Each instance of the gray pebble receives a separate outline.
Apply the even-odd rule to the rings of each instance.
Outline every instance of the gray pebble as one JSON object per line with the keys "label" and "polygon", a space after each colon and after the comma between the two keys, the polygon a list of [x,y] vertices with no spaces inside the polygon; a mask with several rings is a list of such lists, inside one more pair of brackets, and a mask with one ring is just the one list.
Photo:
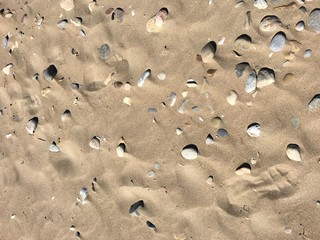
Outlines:
{"label": "gray pebble", "polygon": [[57,27],[61,29],[64,29],[68,23],[68,20],[67,19],[63,19],[57,22]]}
{"label": "gray pebble", "polygon": [[53,80],[56,75],[58,71],[56,67],[54,66],[56,65],[51,64],[53,65],[51,65],[43,71],[43,75],[45,79],[49,81]]}
{"label": "gray pebble", "polygon": [[237,64],[235,68],[235,73],[238,78],[240,78],[243,74],[244,70],[248,67],[250,67],[249,63],[245,62],[244,62]]}
{"label": "gray pebble", "polygon": [[107,57],[110,51],[110,48],[108,44],[103,44],[99,49],[99,55],[101,59],[105,60]]}
{"label": "gray pebble", "polygon": [[318,35],[320,32],[320,9],[314,9],[310,14],[308,18],[307,24],[310,28],[311,30],[316,32]]}
{"label": "gray pebble", "polygon": [[50,144],[49,150],[50,152],[54,152],[55,153],[60,151],[60,149],[56,144],[54,141]]}
{"label": "gray pebble", "polygon": [[76,90],[78,90],[80,87],[81,86],[77,83],[71,83],[71,89]]}
{"label": "gray pebble", "polygon": [[9,37],[7,34],[2,40],[2,43],[1,44],[2,48],[7,48],[8,47]]}
{"label": "gray pebble", "polygon": [[247,93],[251,93],[251,92],[255,91],[257,82],[256,74],[257,73],[253,70],[248,76],[246,80],[245,86],[245,90]]}
{"label": "gray pebble", "polygon": [[308,106],[308,110],[311,111],[315,110],[316,109],[320,108],[320,94],[316,94],[309,103]]}
{"label": "gray pebble", "polygon": [[299,21],[296,25],[295,27],[296,31],[300,31],[299,32],[303,30],[304,30],[305,26],[304,21]]}
{"label": "gray pebble", "polygon": [[148,110],[147,111],[151,113],[156,113],[157,111],[157,109],[155,108],[148,108]]}
{"label": "gray pebble", "polygon": [[279,32],[275,34],[271,41],[269,46],[270,50],[274,52],[278,52],[282,50],[284,48],[286,41],[286,36],[283,32]]}
{"label": "gray pebble", "polygon": [[259,71],[257,81],[257,87],[259,88],[263,88],[261,87],[267,86],[275,82],[275,74],[273,70],[268,68],[263,68]]}
{"label": "gray pebble", "polygon": [[308,58],[311,57],[312,53],[312,50],[310,49],[306,49],[308,50],[305,50],[304,54],[304,58]]}
{"label": "gray pebble", "polygon": [[35,117],[33,118],[32,118],[27,122],[26,127],[27,132],[31,135],[33,135],[34,134],[38,124],[38,119],[39,118]]}
{"label": "gray pebble", "polygon": [[223,138],[228,136],[228,133],[226,129],[220,128],[222,129],[218,129],[217,134],[218,136]]}

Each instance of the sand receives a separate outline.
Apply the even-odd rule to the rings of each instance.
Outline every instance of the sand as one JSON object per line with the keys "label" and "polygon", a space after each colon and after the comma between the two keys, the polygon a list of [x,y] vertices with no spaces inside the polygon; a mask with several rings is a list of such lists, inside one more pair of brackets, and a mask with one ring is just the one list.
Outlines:
{"label": "sand", "polygon": [[1,194],[0,239],[128,239],[132,240],[159,239],[201,240],[214,239],[320,239],[319,221],[320,213],[320,161],[319,125],[320,103],[319,66],[320,62],[319,45],[320,18],[318,14],[319,2],[315,0],[290,0],[245,1],[223,0],[183,1],[29,0],[0,0],[0,28],[1,36],[0,59],[0,118]]}

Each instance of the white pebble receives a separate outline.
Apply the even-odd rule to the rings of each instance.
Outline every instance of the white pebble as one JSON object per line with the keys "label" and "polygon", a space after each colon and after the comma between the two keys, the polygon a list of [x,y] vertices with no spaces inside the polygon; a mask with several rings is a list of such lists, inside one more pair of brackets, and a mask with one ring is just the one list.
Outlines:
{"label": "white pebble", "polygon": [[123,99],[123,103],[124,103],[129,106],[131,106],[132,102],[131,98],[130,97],[126,97]]}
{"label": "white pebble", "polygon": [[208,145],[210,145],[214,143],[214,140],[211,134],[208,134],[206,138],[205,143]]}
{"label": "white pebble", "polygon": [[308,50],[305,50],[304,54],[304,58],[308,58],[311,57],[312,53],[312,50],[310,49],[306,49]]}
{"label": "white pebble", "polygon": [[255,0],[253,5],[255,5],[253,6],[259,9],[265,9],[269,6],[268,5],[266,0]]}
{"label": "white pebble", "polygon": [[120,143],[117,147],[116,150],[117,156],[120,157],[124,157],[125,149],[125,144],[124,143]]}
{"label": "white pebble", "polygon": [[299,146],[296,144],[289,144],[287,147],[286,153],[288,158],[293,161],[301,161],[301,157],[300,150]]}
{"label": "white pebble", "polygon": [[150,170],[147,174],[148,177],[154,177],[155,175],[155,171],[154,170]]}
{"label": "white pebble", "polygon": [[316,94],[311,100],[308,105],[308,110],[311,111],[315,110],[316,109],[320,108],[320,94]]}
{"label": "white pebble", "polygon": [[53,142],[50,144],[49,150],[50,152],[54,152],[55,153],[60,151],[60,148],[55,144],[57,143]]}
{"label": "white pebble", "polygon": [[89,145],[90,147],[94,149],[99,149],[100,147],[100,138],[96,136],[95,136],[90,140]]}
{"label": "white pebble", "polygon": [[88,195],[88,191],[87,188],[82,187],[80,190],[80,199],[81,203],[85,204],[83,203],[85,203],[85,199],[86,199]]}
{"label": "white pebble", "polygon": [[250,124],[247,129],[247,132],[249,136],[254,137],[259,137],[260,135],[260,125],[257,123],[252,123],[254,124]]}
{"label": "white pebble", "polygon": [[10,73],[10,69],[13,65],[14,64],[10,63],[8,64],[3,68],[3,72],[5,75],[9,75]]}
{"label": "white pebble", "polygon": [[227,102],[231,105],[235,105],[237,100],[237,98],[238,96],[236,92],[232,90],[231,92],[230,90],[229,96],[227,98]]}
{"label": "white pebble", "polygon": [[257,81],[256,76],[256,75],[255,71],[252,71],[248,76],[246,80],[245,86],[245,90],[247,93],[251,93],[256,90]]}
{"label": "white pebble", "polygon": [[299,32],[304,30],[305,26],[304,21],[299,21],[296,25],[295,27],[296,31],[300,31]]}
{"label": "white pebble", "polygon": [[162,73],[159,73],[157,77],[158,77],[159,80],[165,80],[166,78],[166,74],[164,72],[160,72]]}
{"label": "white pebble", "polygon": [[187,82],[187,84],[186,84],[188,88],[192,88],[197,87],[197,82],[196,81],[192,79],[188,79]]}
{"label": "white pebble", "polygon": [[197,158],[198,154],[198,149],[196,145],[191,144],[186,146],[182,149],[181,154],[183,157],[184,158],[188,160],[193,160]]}
{"label": "white pebble", "polygon": [[176,134],[179,135],[180,135],[184,132],[183,131],[181,128],[177,128],[176,130]]}
{"label": "white pebble", "polygon": [[207,183],[210,185],[213,184],[213,176],[209,176],[207,179]]}
{"label": "white pebble", "polygon": [[138,86],[141,87],[142,87],[145,81],[145,79],[149,77],[151,73],[151,70],[149,69],[145,71],[140,77],[137,83]]}
{"label": "white pebble", "polygon": [[27,132],[31,135],[33,135],[34,134],[38,124],[38,119],[39,118],[35,117],[31,119],[27,122],[26,127]]}
{"label": "white pebble", "polygon": [[168,97],[169,106],[172,107],[173,107],[176,101],[177,97],[176,93],[172,92]]}

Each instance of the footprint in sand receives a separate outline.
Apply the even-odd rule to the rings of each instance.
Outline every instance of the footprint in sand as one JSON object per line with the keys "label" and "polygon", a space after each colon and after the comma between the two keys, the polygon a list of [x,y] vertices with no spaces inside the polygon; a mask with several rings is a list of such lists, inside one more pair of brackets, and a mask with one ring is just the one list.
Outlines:
{"label": "footprint in sand", "polygon": [[280,164],[271,167],[259,176],[253,176],[249,174],[245,174],[240,177],[236,176],[225,181],[222,186],[223,190],[223,193],[218,195],[218,206],[230,215],[240,216],[244,208],[248,208],[247,212],[254,211],[258,207],[258,203],[261,198],[267,198],[271,200],[274,200],[287,197],[291,195],[296,191],[295,186],[297,182],[298,175],[294,169],[288,165]]}

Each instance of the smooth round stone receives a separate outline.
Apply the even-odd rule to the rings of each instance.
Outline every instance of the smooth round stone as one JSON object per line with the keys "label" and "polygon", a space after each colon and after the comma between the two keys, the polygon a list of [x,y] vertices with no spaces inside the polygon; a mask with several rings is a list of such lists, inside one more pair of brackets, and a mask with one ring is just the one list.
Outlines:
{"label": "smooth round stone", "polygon": [[215,117],[212,119],[212,123],[213,127],[218,128],[220,125],[222,121],[220,117]]}
{"label": "smooth round stone", "polygon": [[176,133],[177,135],[181,135],[183,132],[184,131],[180,128],[176,128]]}
{"label": "smooth round stone", "polygon": [[250,164],[246,163],[241,164],[236,170],[235,173],[240,176],[244,175],[245,174],[250,174],[251,172],[251,168]]}
{"label": "smooth round stone", "polygon": [[100,139],[96,136],[95,136],[90,140],[89,145],[90,147],[94,149],[99,149],[100,147]]}
{"label": "smooth round stone", "polygon": [[169,106],[172,107],[173,107],[176,101],[177,97],[177,96],[175,92],[172,92],[168,97]]}
{"label": "smooth round stone", "polygon": [[154,177],[156,174],[154,170],[150,170],[147,174],[147,177]]}
{"label": "smooth round stone", "polygon": [[49,150],[50,152],[54,152],[55,153],[60,151],[60,148],[55,144],[57,143],[53,142],[50,144]]}
{"label": "smooth round stone", "polygon": [[252,71],[248,76],[246,80],[245,86],[245,90],[247,93],[251,93],[256,90],[257,80],[255,71]]}
{"label": "smooth round stone", "polygon": [[72,0],[61,0],[60,3],[60,7],[66,11],[71,11],[74,7],[74,1]]}
{"label": "smooth round stone", "polygon": [[290,160],[295,161],[301,161],[301,157],[300,150],[299,146],[296,144],[290,144],[287,146],[286,153],[287,156]]}
{"label": "smooth round stone", "polygon": [[252,40],[250,36],[246,34],[243,34],[237,38],[234,43],[235,47],[236,47],[243,50],[247,50],[251,48],[252,44]]}
{"label": "smooth round stone", "polygon": [[182,149],[181,153],[182,157],[186,159],[187,160],[193,160],[197,158],[198,154],[198,150],[197,146],[193,144],[190,144],[186,146]]}
{"label": "smooth round stone", "polygon": [[207,183],[210,185],[214,184],[213,183],[213,176],[209,176],[207,179]]}
{"label": "smooth round stone", "polygon": [[310,49],[306,49],[308,50],[305,50],[304,54],[304,58],[308,58],[311,57],[312,53],[312,50]]}
{"label": "smooth round stone", "polygon": [[223,138],[228,136],[228,133],[226,129],[220,128],[222,129],[218,129],[217,134],[218,136]]}
{"label": "smooth round stone", "polygon": [[101,46],[99,50],[99,55],[101,59],[105,60],[107,57],[110,51],[110,48],[108,44],[105,44],[101,45]]}
{"label": "smooth round stone", "polygon": [[275,82],[275,75],[273,70],[268,68],[263,68],[259,71],[257,81],[257,87],[260,88],[270,85]]}
{"label": "smooth round stone", "polygon": [[281,23],[280,19],[276,16],[272,15],[273,16],[267,16],[262,19],[259,25],[260,30],[267,32],[276,31],[276,30],[281,24]]}
{"label": "smooth round stone", "polygon": [[116,150],[117,156],[120,157],[124,157],[125,149],[125,144],[124,143],[120,143],[117,147]]}
{"label": "smooth round stone", "polygon": [[217,46],[215,42],[211,41],[212,42],[207,43],[202,49],[200,54],[203,62],[205,63],[209,63],[213,61],[214,55],[215,55]]}
{"label": "smooth round stone", "polygon": [[63,114],[61,116],[61,120],[64,122],[70,119],[71,117],[71,112],[69,110],[65,110]]}
{"label": "smooth round stone", "polygon": [[291,234],[293,230],[291,227],[286,227],[284,230],[285,233],[287,234]]}
{"label": "smooth round stone", "polygon": [[270,50],[274,52],[278,52],[282,50],[284,48],[286,41],[286,36],[283,32],[279,32],[275,34],[271,41],[269,45]]}
{"label": "smooth round stone", "polygon": [[68,22],[68,20],[67,19],[63,19],[59,21],[58,20],[57,26],[58,28],[63,29],[64,29]]}
{"label": "smooth round stone", "polygon": [[154,164],[154,168],[158,170],[160,169],[161,165],[159,162],[157,162]]}
{"label": "smooth round stone", "polygon": [[298,31],[299,32],[304,30],[305,26],[304,21],[300,21],[296,24],[295,28],[297,32]]}
{"label": "smooth round stone", "polygon": [[232,91],[229,92],[229,96],[227,97],[227,101],[231,106],[232,104],[232,106],[236,104],[237,98],[238,96],[236,92],[232,90]]}
{"label": "smooth round stone", "polygon": [[38,119],[39,118],[36,117],[32,118],[27,122],[26,127],[27,132],[31,135],[33,135],[34,134],[36,129],[38,125]]}
{"label": "smooth round stone", "polygon": [[260,125],[257,123],[253,123],[249,125],[247,129],[247,132],[250,137],[259,137],[260,135],[261,130],[260,129]]}
{"label": "smooth round stone", "polygon": [[311,111],[316,110],[314,109],[319,109],[320,107],[320,94],[316,94],[309,103],[308,106],[308,110]]}
{"label": "smooth round stone", "polygon": [[253,4],[253,6],[259,9],[265,9],[269,6],[268,5],[266,0],[255,0]]}
{"label": "smooth round stone", "polygon": [[310,14],[308,18],[307,24],[310,28],[311,30],[316,32],[318,35],[320,32],[320,9],[314,9]]}
{"label": "smooth round stone", "polygon": [[237,64],[235,68],[235,73],[238,78],[240,78],[243,74],[243,73],[247,67],[250,67],[249,63],[245,62],[244,62]]}
{"label": "smooth round stone", "polygon": [[50,66],[43,71],[43,75],[45,79],[49,81],[53,80],[56,75],[58,71],[56,67],[54,66],[56,65],[51,64]]}
{"label": "smooth round stone", "polygon": [[78,90],[80,87],[81,86],[77,83],[71,83],[71,89],[76,90]]}

